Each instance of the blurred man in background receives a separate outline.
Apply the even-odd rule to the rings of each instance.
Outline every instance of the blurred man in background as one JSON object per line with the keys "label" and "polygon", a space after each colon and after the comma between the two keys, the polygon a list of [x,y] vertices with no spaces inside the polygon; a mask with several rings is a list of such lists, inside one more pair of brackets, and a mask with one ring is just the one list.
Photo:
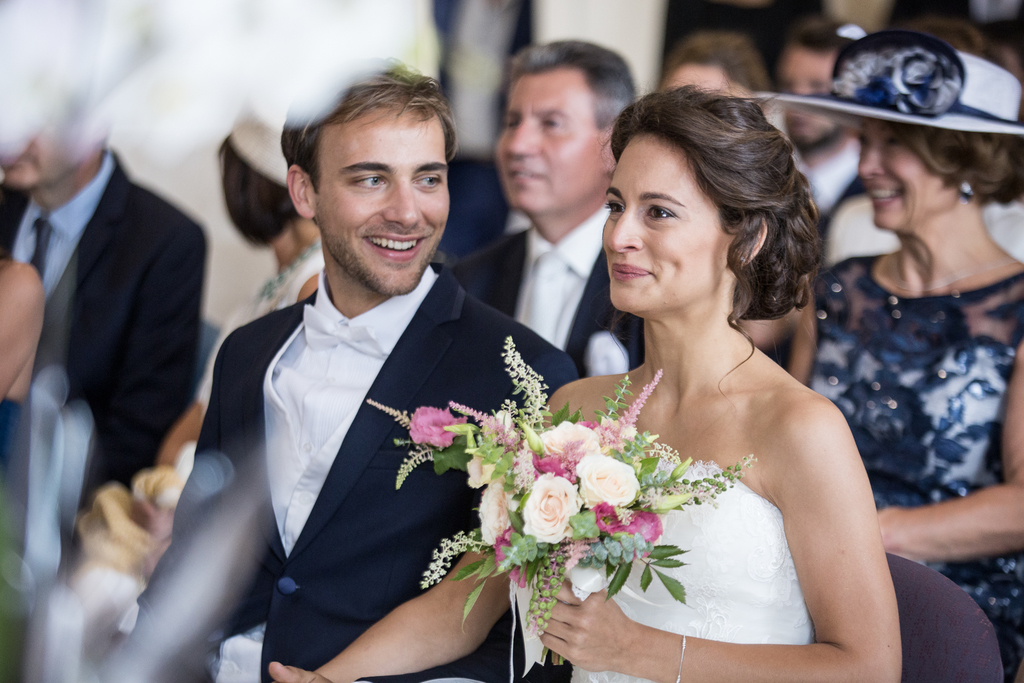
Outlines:
{"label": "blurred man in background", "polygon": [[[788,110],[785,115],[785,124],[790,138],[799,153],[803,171],[808,178],[821,215],[819,230],[825,238],[831,211],[847,198],[865,192],[857,176],[859,146],[853,131],[827,118]],[[802,95],[830,94],[832,87],[833,68],[840,50],[853,41],[839,34],[842,24],[819,16],[811,16],[796,22],[790,31],[778,62],[777,79],[780,92]]]}
{"label": "blurred man in background", "polygon": [[200,227],[171,204],[131,182],[115,156],[101,144],[84,146],[68,131],[41,133],[17,156],[0,160],[4,173],[4,199],[0,206],[0,242],[17,260],[35,265],[41,276],[46,296],[43,330],[35,361],[36,372],[52,364],[66,367],[70,387],[69,399],[85,399],[95,420],[95,447],[88,480],[95,485],[112,479],[128,484],[135,472],[152,464],[164,433],[189,402],[196,362],[206,242]]}
{"label": "blurred man in background", "polygon": [[571,356],[581,376],[622,373],[642,363],[641,323],[629,315],[617,329],[618,338],[610,333],[615,318],[609,297],[609,274],[602,246],[602,233],[607,216],[606,193],[615,164],[608,143],[613,119],[634,99],[634,83],[627,65],[620,55],[591,43],[564,41],[525,48],[513,60],[504,129],[497,145],[497,164],[508,205],[523,212],[531,221],[529,230],[509,236],[458,263],[453,271],[468,292],[523,323]]}

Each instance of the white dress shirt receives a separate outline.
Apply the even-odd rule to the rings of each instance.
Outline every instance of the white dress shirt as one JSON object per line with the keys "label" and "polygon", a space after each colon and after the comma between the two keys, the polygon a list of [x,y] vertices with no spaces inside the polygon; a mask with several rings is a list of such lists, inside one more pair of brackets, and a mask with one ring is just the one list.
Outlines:
{"label": "white dress shirt", "polygon": [[542,237],[536,228],[531,228],[527,235],[526,255],[515,320],[524,324],[555,346],[565,349],[574,319],[595,262],[602,249],[602,234],[609,210],[603,208],[571,231],[555,245]]}
{"label": "white dress shirt", "polygon": [[[108,150],[104,154],[100,168],[95,177],[68,202],[52,211],[48,217],[52,230],[47,247],[44,271],[41,276],[47,299],[60,280],[75,250],[86,227],[96,210],[115,167],[113,157]],[[42,215],[42,208],[34,201],[30,201],[20,223],[12,248],[12,259],[25,263],[30,263],[36,246],[35,220]]]}
{"label": "white dress shirt", "polygon": [[814,199],[821,213],[826,214],[830,213],[839,199],[857,175],[859,160],[859,143],[851,138],[838,153],[813,167],[801,163],[800,168],[808,178]]}
{"label": "white dress shirt", "polygon": [[[339,449],[371,385],[436,280],[437,274],[428,266],[415,290],[406,295],[393,297],[361,315],[347,320],[328,298],[324,272],[320,275],[319,292],[314,305],[305,305],[303,321],[271,362],[263,379],[268,471],[273,510],[285,552],[290,554],[310,514]],[[222,642],[216,683],[259,683],[264,624]],[[338,337],[353,339],[339,342]]]}

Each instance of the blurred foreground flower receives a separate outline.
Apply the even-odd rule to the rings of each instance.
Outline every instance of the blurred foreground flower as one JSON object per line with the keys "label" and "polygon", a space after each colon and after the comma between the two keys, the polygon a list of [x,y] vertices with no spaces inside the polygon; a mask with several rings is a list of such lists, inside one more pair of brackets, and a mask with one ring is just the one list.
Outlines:
{"label": "blurred foreground flower", "polygon": [[155,160],[171,164],[197,147],[221,139],[243,107],[250,107],[270,120],[280,119],[297,102],[300,114],[307,114],[379,59],[397,58],[429,71],[435,54],[428,0],[8,0],[0,3],[0,88],[0,156],[16,155],[39,131],[70,130],[88,146],[116,127],[121,139],[145,149]]}

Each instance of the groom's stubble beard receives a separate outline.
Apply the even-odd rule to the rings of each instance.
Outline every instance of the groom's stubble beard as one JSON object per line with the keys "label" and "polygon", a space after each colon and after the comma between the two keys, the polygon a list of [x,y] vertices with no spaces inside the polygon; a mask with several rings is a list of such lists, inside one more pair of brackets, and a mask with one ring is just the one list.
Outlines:
{"label": "groom's stubble beard", "polygon": [[[438,248],[439,236],[432,233],[425,241],[433,241],[429,248],[425,249],[417,261],[409,266],[409,271],[415,273],[415,277],[406,282],[389,282],[383,273],[375,272],[369,263],[343,240],[329,230],[323,230],[321,217],[317,216],[314,221],[321,229],[321,240],[326,256],[332,259],[335,263],[346,275],[368,291],[387,298],[408,294],[414,290],[419,283],[426,269],[432,261]],[[414,226],[413,231],[391,228],[394,233],[413,233],[418,226]],[[389,226],[384,222],[378,222],[375,227]]]}

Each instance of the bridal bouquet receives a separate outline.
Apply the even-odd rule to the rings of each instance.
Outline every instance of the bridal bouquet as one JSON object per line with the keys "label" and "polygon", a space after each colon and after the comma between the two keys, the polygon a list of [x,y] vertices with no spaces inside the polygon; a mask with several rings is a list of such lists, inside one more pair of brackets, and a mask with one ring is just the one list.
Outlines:
{"label": "bridal bouquet", "polygon": [[639,586],[645,591],[656,576],[674,599],[685,603],[685,590],[679,582],[658,569],[684,565],[677,557],[686,551],[673,545],[657,545],[662,535],[662,515],[685,505],[709,503],[739,477],[746,459],[712,477],[691,480],[685,476],[691,460],[682,461],[676,451],[636,427],[637,417],[661,377],[661,372],[628,404],[630,380],[626,376],[592,422],[565,406],[553,414],[546,409],[548,399],[543,378],[525,363],[508,337],[503,357],[522,407],[510,400],[490,415],[453,402],[447,408],[419,407],[411,416],[369,400],[408,429],[411,438],[395,442],[410,447],[410,454],[399,470],[395,488],[399,488],[413,469],[429,461],[438,475],[452,468],[468,472],[470,487],[483,488],[479,509],[481,526],[443,541],[421,583],[424,589],[443,579],[455,558],[470,550],[485,557],[461,569],[454,580],[476,577],[479,583],[466,599],[463,616],[468,615],[489,576],[506,572],[519,590],[527,649],[540,651],[538,634],[545,629],[563,580],[569,574],[578,597],[607,588],[608,598],[622,589],[636,562],[644,567]]}

